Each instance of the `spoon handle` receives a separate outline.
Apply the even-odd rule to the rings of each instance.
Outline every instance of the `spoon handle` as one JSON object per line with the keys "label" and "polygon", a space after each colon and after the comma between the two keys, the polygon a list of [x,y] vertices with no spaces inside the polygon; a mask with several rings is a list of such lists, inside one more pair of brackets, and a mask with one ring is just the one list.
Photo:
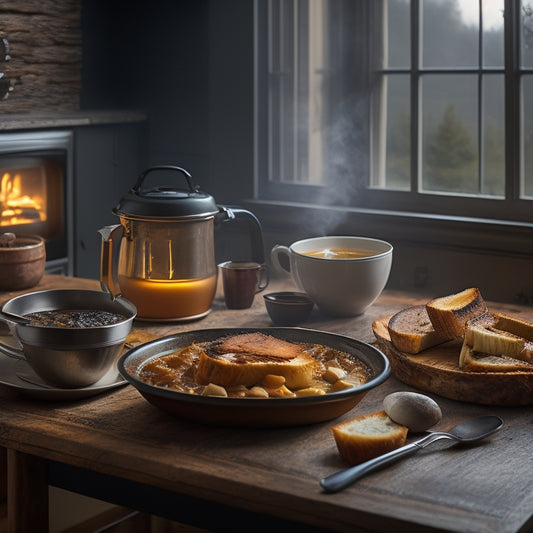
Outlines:
{"label": "spoon handle", "polygon": [[14,322],[18,324],[25,325],[29,324],[30,320],[29,319],[22,316],[1,310],[0,313],[0,320],[6,322]]}
{"label": "spoon handle", "polygon": [[335,473],[327,477],[323,478],[320,482],[321,487],[327,492],[337,492],[348,486],[365,475],[379,468],[390,464],[402,458],[413,454],[422,448],[417,443],[411,443],[358,465],[349,468]]}

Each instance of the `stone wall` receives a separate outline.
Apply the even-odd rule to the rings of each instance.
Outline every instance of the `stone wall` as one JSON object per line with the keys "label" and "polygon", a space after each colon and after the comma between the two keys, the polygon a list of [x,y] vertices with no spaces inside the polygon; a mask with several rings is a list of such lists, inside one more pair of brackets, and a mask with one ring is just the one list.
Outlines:
{"label": "stone wall", "polygon": [[[82,49],[80,0],[1,0],[0,7],[0,71],[3,75],[0,79],[0,114],[51,111],[78,110],[81,87],[81,69]],[[5,52],[9,56],[5,61]]]}

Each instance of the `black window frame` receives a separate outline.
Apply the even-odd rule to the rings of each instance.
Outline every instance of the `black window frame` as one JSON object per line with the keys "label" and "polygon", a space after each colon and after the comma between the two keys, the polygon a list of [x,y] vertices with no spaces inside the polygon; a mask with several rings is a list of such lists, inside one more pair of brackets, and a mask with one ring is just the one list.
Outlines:
{"label": "black window frame", "polygon": [[[510,229],[514,227],[528,228],[533,222],[532,200],[520,198],[520,170],[521,118],[520,89],[522,76],[533,73],[533,68],[520,67],[520,31],[521,0],[505,0],[505,68],[505,144],[506,162],[505,199],[465,197],[451,194],[440,196],[414,191],[375,190],[360,188],[354,182],[353,195],[347,195],[343,201],[336,201],[331,207],[361,214],[367,212],[377,215],[427,219],[443,222],[447,220],[465,224],[470,221],[478,227],[488,224],[498,224]],[[255,200],[259,201],[288,203],[296,207],[300,205],[327,207],[327,203],[320,200],[321,187],[273,183],[266,181],[268,163],[265,159],[267,136],[264,130],[267,108],[268,73],[262,68],[266,48],[265,13],[266,0],[256,0],[256,59],[256,181]],[[360,10],[357,18],[356,45],[360,47],[361,52],[357,57],[365,73],[357,90],[365,92],[367,99],[368,140],[371,135],[370,99],[372,82],[370,68],[372,19],[375,15],[372,0],[350,0],[358,2]],[[419,0],[412,0],[412,33],[418,36],[416,23],[419,10]],[[417,150],[418,142],[417,125],[419,117],[415,117],[411,133],[413,150]],[[415,81],[412,85],[412,109],[419,109]],[[411,182],[413,187],[418,179],[416,165],[417,157],[412,157],[413,164]],[[420,68],[411,73],[415,80],[420,76]],[[416,45],[412,51],[412,55],[417,54],[418,50]],[[366,171],[371,172],[369,164]],[[372,156],[368,153],[368,162]]]}

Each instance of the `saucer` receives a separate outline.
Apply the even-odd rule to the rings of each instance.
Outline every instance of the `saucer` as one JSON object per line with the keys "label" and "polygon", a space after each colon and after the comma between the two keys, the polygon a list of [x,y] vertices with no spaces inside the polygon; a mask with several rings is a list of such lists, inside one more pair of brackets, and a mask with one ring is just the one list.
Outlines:
{"label": "saucer", "polygon": [[90,397],[127,384],[127,380],[126,382],[114,367],[96,383],[88,387],[68,389],[55,387],[45,384],[42,380],[31,368],[26,362],[6,356],[0,355],[0,384],[9,387],[29,396],[40,399],[53,400],[75,400]]}

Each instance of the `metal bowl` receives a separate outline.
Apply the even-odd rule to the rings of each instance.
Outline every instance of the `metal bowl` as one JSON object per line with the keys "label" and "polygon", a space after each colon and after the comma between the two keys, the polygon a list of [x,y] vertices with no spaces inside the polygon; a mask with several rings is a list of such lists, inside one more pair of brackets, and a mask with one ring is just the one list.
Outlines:
{"label": "metal bowl", "polygon": [[[3,306],[1,319],[7,322],[14,336],[21,346],[21,350],[0,342],[0,351],[9,356],[25,360],[44,381],[54,386],[68,388],[79,388],[92,385],[105,375],[117,361],[125,340],[131,329],[136,313],[136,307],[126,299],[120,298],[113,300],[108,293],[88,290],[62,289],[27,293],[8,300]],[[114,324],[82,328],[39,326],[8,318],[8,314],[22,316],[37,312],[55,310],[91,310],[106,311],[123,315],[124,319]]]}
{"label": "metal bowl", "polygon": [[[118,363],[119,372],[147,401],[171,415],[200,422],[226,426],[265,427],[295,426],[320,422],[335,418],[347,412],[357,405],[367,392],[385,381],[390,373],[390,366],[387,358],[380,350],[359,340],[339,335],[301,328],[266,328],[254,329],[208,329],[179,333],[146,343],[130,350],[121,357]],[[289,398],[235,398],[202,396],[194,394],[189,394],[147,384],[138,378],[138,370],[150,360],[183,348],[194,342],[212,341],[224,336],[252,332],[259,332],[288,341],[321,344],[346,353],[348,358],[356,358],[367,365],[371,373],[369,380],[361,386],[317,396]]]}

